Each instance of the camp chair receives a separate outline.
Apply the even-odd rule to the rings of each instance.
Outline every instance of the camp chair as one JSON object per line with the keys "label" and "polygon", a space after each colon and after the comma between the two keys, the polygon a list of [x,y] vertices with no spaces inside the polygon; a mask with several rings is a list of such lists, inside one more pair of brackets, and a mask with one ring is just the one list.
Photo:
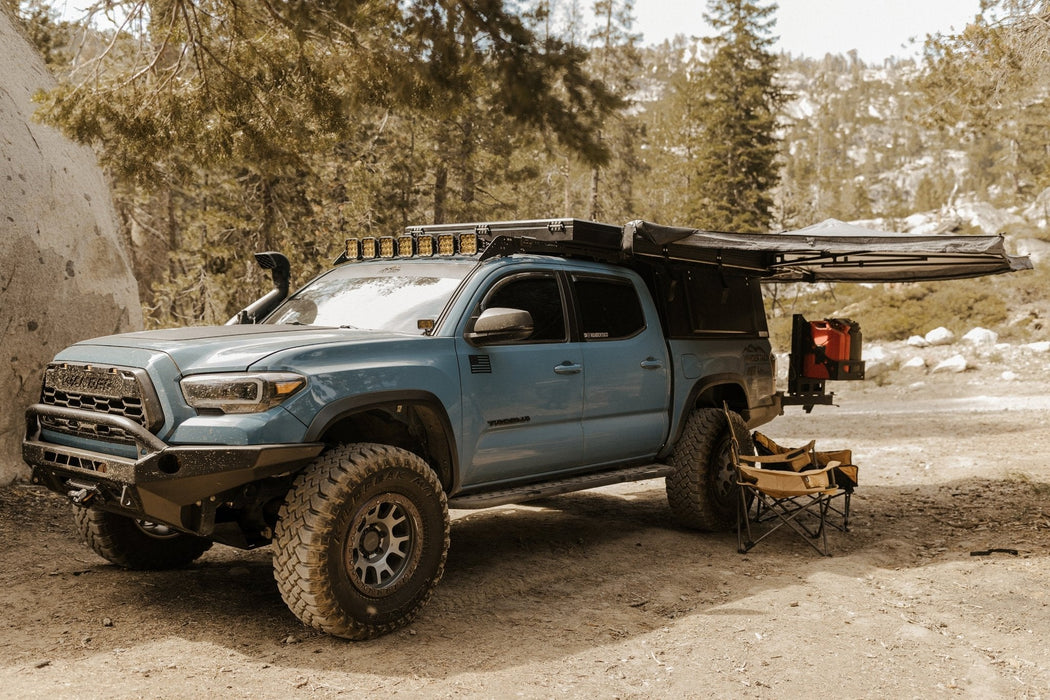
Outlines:
{"label": "camp chair", "polygon": [[[774,532],[786,525],[821,554],[828,556],[826,519],[831,497],[838,492],[831,475],[838,463],[834,461],[824,468],[799,471],[758,467],[769,459],[783,456],[753,457],[741,454],[737,462],[739,494],[737,517],[738,552],[745,553]],[[756,512],[765,514],[766,529],[759,537],[754,536],[750,514],[752,499],[755,503]],[[817,523],[815,531],[800,519],[805,515],[816,515]],[[821,547],[814,541],[820,538]]]}
{"label": "camp chair", "polygon": [[[839,492],[833,480],[834,471],[840,464],[833,460],[818,469],[814,440],[802,447],[771,454],[753,456],[741,454],[739,442],[734,430],[729,429],[730,456],[738,475],[737,537],[739,553],[745,553],[771,534],[786,525],[824,556],[829,555],[826,532],[826,520],[831,498]],[[755,521],[774,521],[758,539],[753,536],[751,510],[753,502],[756,514]],[[763,442],[757,443],[761,452],[778,446],[766,437],[756,433]],[[813,529],[799,519],[804,515],[816,515],[817,527]],[[723,403],[723,410],[728,426],[732,426],[727,403]],[[821,538],[822,547],[818,547],[814,541]]]}
{"label": "camp chair", "polygon": [[[760,456],[792,455],[789,463],[774,459],[762,465],[767,468],[782,469],[789,468],[795,471],[824,468],[833,462],[839,463],[833,469],[832,479],[838,490],[829,504],[829,511],[838,516],[839,522],[829,521],[834,527],[844,532],[849,530],[849,520],[852,495],[858,483],[859,468],[852,462],[852,452],[848,449],[822,452],[814,449],[815,440],[800,448],[790,448],[781,446],[768,437],[756,431],[752,436],[753,443]],[[795,453],[805,453],[805,458]]]}
{"label": "camp chair", "polygon": [[[738,437],[730,430],[730,457],[737,471],[738,500],[737,519],[738,551],[745,553],[773,532],[787,525],[821,553],[828,556],[826,531],[827,515],[831,499],[841,493],[834,481],[834,472],[841,464],[833,459],[818,467],[818,456],[814,440],[799,448],[784,449],[762,434],[756,432],[752,442],[763,455],[741,455]],[[758,539],[753,538],[752,522],[777,521]],[[817,527],[811,530],[799,517],[816,515]],[[732,425],[727,404],[723,402],[723,410],[728,425]],[[811,539],[821,538],[823,547],[818,547]],[[844,523],[848,515],[848,503],[843,509]],[[750,516],[753,504],[756,516]],[[746,542],[743,534],[747,530]],[[841,451],[844,457],[848,451]]]}

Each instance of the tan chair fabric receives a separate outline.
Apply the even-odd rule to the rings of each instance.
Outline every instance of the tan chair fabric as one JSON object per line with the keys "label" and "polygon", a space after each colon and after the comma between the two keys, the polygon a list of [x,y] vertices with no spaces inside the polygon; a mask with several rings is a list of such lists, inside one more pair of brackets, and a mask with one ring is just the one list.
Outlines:
{"label": "tan chair fabric", "polygon": [[[833,463],[821,469],[796,472],[763,468],[738,464],[743,485],[753,487],[775,498],[791,498],[822,493],[832,494],[837,491],[831,473],[839,464]],[[742,455],[740,458],[741,462],[752,462],[755,458]]]}
{"label": "tan chair fabric", "polygon": [[[740,492],[737,523],[738,551],[744,553],[778,529],[787,526],[821,554],[828,555],[827,528],[829,510],[842,516],[841,525],[835,525],[839,530],[847,531],[851,493],[857,484],[858,468],[852,464],[851,450],[817,452],[814,440],[798,448],[784,447],[757,431],[751,436],[759,455],[753,456],[735,454]],[[831,507],[832,498],[844,498],[842,508]],[[757,538],[753,526],[765,529]]]}

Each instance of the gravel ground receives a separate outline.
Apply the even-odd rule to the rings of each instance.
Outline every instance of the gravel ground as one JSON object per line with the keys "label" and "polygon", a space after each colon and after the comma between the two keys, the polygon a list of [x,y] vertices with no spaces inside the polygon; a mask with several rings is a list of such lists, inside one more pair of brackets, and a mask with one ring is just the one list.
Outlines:
{"label": "gravel ground", "polygon": [[[852,448],[861,470],[851,533],[831,532],[832,557],[822,558],[797,539],[775,537],[743,556],[735,551],[735,535],[685,532],[673,525],[660,480],[627,484],[484,511],[455,511],[447,571],[428,608],[412,626],[379,640],[353,644],[305,629],[284,607],[272,578],[269,549],[245,552],[217,546],[189,569],[155,573],[127,572],[105,563],[76,540],[68,505],[55,495],[21,484],[0,492],[0,697],[329,697],[359,695],[450,697],[795,697],[833,694],[840,697],[1050,697],[1050,615],[1046,582],[1050,573],[1050,381],[1003,381],[1002,366],[983,360],[974,371],[948,376],[893,369],[879,381],[841,388],[839,408],[793,409],[763,430],[785,445],[817,438],[818,449]],[[1023,376],[1050,377],[1038,356],[1010,368]]]}

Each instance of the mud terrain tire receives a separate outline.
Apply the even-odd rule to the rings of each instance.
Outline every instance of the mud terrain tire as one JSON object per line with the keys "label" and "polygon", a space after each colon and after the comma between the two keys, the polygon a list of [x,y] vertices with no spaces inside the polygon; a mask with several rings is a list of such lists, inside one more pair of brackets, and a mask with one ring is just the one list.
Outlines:
{"label": "mud terrain tire", "polygon": [[91,549],[107,560],[124,568],[136,570],[163,570],[186,566],[198,558],[213,545],[210,540],[180,532],[167,527],[96,509],[74,506],[74,519],[81,536]]}
{"label": "mud terrain tire", "polygon": [[383,445],[361,443],[342,446],[321,455],[297,478],[280,511],[273,544],[275,578],[285,603],[302,622],[332,635],[358,640],[385,634],[411,622],[428,601],[443,572],[449,545],[450,523],[446,498],[436,474],[421,458],[405,450]]}
{"label": "mud terrain tire", "polygon": [[[676,521],[684,527],[706,531],[718,531],[730,529],[735,525],[737,492],[736,481],[736,470],[732,463],[729,430],[723,409],[705,408],[693,410],[669,461],[674,470],[665,480],[668,501]],[[736,412],[729,412],[730,420],[742,454],[754,454],[754,448],[746,424]]]}

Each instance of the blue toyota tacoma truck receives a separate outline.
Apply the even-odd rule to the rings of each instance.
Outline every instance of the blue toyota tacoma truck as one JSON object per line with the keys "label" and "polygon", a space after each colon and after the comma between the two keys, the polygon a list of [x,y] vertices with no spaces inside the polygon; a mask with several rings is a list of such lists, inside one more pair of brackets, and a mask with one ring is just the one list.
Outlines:
{"label": "blue toyota tacoma truck", "polygon": [[685,261],[663,253],[636,256],[623,241],[624,228],[571,219],[426,227],[394,237],[351,239],[334,267],[288,295],[288,261],[276,253],[256,256],[273,274],[275,289],[225,325],[138,332],[86,340],[61,351],[46,369],[40,401],[29,408],[23,452],[34,481],[71,498],[79,531],[96,553],[123,568],[156,569],[187,565],[216,542],[242,548],[273,546],[275,577],[285,602],[304,623],[332,634],[359,640],[389,632],[416,617],[442,575],[449,543],[449,509],[488,507],[624,481],[665,477],[669,506],[683,527],[714,530],[733,524],[735,474],[728,457],[729,429],[749,448],[748,430],[781,413],[757,268],[721,256]]}

